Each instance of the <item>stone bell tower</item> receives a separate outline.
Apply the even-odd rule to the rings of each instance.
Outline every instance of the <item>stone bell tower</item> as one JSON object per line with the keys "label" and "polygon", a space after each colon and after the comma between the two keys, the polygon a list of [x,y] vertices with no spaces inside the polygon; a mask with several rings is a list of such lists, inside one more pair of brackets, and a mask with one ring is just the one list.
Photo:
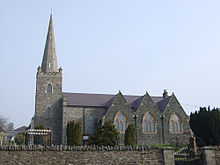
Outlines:
{"label": "stone bell tower", "polygon": [[34,126],[36,127],[42,125],[46,128],[49,128],[52,132],[52,144],[61,144],[62,140],[61,136],[62,134],[62,100],[61,102],[62,96],[62,68],[58,69],[57,64],[56,52],[55,47],[55,40],[53,27],[52,14],[50,17],[49,25],[44,52],[42,63],[40,68],[39,66],[36,77],[36,88],[35,105],[35,109]]}

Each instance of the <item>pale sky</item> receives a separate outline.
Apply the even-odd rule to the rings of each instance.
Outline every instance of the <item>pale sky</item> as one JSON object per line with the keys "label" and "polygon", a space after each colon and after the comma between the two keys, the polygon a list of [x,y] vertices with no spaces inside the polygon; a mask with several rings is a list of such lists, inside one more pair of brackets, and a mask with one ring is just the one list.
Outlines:
{"label": "pale sky", "polygon": [[152,96],[161,96],[165,88],[171,96],[173,91],[188,115],[202,106],[220,107],[220,78],[219,73],[220,67],[220,1],[204,0],[72,0],[68,1],[52,0],[0,0],[0,47],[1,51],[0,80],[0,114],[15,124],[15,128],[24,125],[28,126],[34,114],[36,73],[42,59],[50,14],[52,8],[58,66],[63,68],[63,91],[68,92],[115,94],[120,90],[123,94],[138,95],[144,95],[146,91]]}

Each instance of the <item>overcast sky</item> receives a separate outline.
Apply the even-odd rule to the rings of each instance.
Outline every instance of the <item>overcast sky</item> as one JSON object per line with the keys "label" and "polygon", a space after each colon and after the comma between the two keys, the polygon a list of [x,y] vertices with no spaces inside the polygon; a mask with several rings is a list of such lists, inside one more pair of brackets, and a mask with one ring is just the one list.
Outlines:
{"label": "overcast sky", "polygon": [[120,90],[123,94],[138,95],[144,95],[146,91],[153,96],[161,96],[165,88],[171,94],[175,94],[184,108],[187,114],[196,110],[201,106],[220,107],[220,1],[194,0],[79,0],[75,1],[45,0],[0,0],[0,51],[1,56],[0,75],[0,114],[12,122],[18,127],[24,125],[28,126],[34,114],[36,76],[37,68],[41,63],[44,49],[50,13],[52,8],[58,66],[63,67],[63,91],[68,92],[115,94]]}

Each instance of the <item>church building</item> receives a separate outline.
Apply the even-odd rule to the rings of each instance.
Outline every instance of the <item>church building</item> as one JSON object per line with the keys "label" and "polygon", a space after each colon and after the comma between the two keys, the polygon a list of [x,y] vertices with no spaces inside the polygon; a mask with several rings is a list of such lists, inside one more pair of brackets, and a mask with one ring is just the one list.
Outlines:
{"label": "church building", "polygon": [[49,128],[51,131],[52,144],[67,144],[66,129],[68,121],[81,121],[82,125],[82,131],[83,135],[88,135],[88,137],[95,133],[96,130],[102,126],[104,122],[110,120],[115,126],[120,133],[118,143],[123,145],[125,131],[129,124],[134,124],[136,129],[137,139],[137,144],[170,144],[181,143],[189,144],[188,140],[190,136],[189,118],[180,104],[174,94],[168,95],[166,89],[161,96],[150,96],[146,91],[142,96],[124,95],[119,91],[116,95],[106,94],[96,94],[82,93],[62,92],[62,68],[58,69],[55,45],[55,41],[52,17],[51,14],[50,19],[45,48],[41,65],[37,70],[36,81],[35,111],[34,120],[34,126],[36,127],[43,124],[44,128]]}

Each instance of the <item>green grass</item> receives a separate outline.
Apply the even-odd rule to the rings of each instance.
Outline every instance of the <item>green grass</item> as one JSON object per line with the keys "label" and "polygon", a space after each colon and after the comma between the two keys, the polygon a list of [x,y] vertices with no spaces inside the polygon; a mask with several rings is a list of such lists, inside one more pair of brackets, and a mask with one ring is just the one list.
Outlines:
{"label": "green grass", "polygon": [[177,161],[184,161],[188,162],[200,159],[200,157],[192,157],[188,158],[182,157],[178,157],[174,159]]}
{"label": "green grass", "polygon": [[174,151],[180,150],[179,149],[187,146],[188,145],[184,144],[178,146],[170,144],[151,144],[147,146],[154,147],[161,148],[161,149],[166,147],[170,147],[170,148],[174,149]]}

